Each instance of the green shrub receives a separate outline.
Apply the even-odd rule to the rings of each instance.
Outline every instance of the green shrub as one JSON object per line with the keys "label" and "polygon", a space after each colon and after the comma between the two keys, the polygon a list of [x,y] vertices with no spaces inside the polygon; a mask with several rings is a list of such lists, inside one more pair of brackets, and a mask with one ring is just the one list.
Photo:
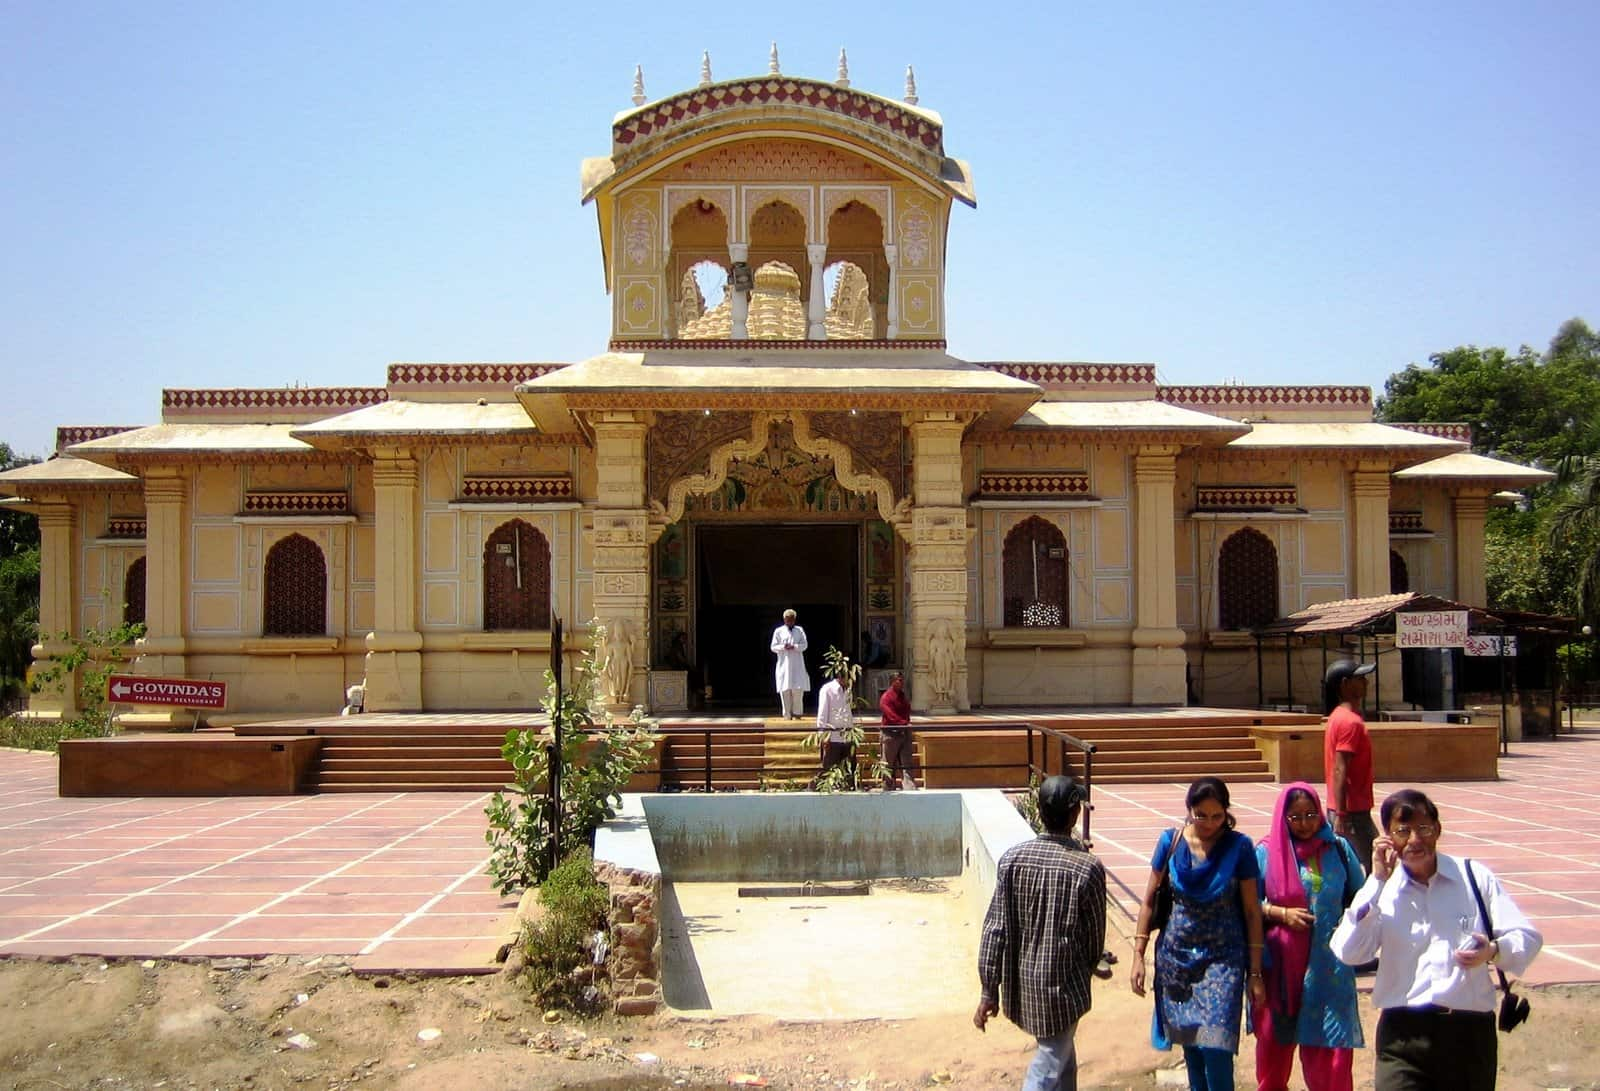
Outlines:
{"label": "green shrub", "polygon": [[10,716],[0,721],[0,746],[29,750],[58,751],[60,742],[65,739],[108,737],[117,731],[104,716],[86,716],[63,722],[38,721],[17,716]]}
{"label": "green shrub", "polygon": [[[622,787],[652,758],[655,722],[636,707],[627,721],[615,721],[608,710],[597,723],[594,714],[596,680],[603,666],[589,649],[578,659],[571,686],[558,692],[553,672],[545,670],[547,727],[508,732],[501,751],[514,770],[514,782],[503,792],[496,792],[485,809],[489,824],[484,838],[492,848],[488,868],[495,890],[503,894],[537,885],[550,869],[551,800],[547,794],[554,726],[560,724],[561,797],[560,844],[565,850],[591,845],[595,829],[615,815]],[[596,624],[597,642],[604,628]]]}
{"label": "green shrub", "polygon": [[523,926],[520,941],[525,961],[523,976],[536,1003],[545,1008],[561,1007],[576,1011],[592,1010],[599,1005],[600,992],[595,980],[598,970],[594,946],[597,935],[604,934],[610,892],[593,876],[590,850],[581,848],[566,856],[539,887],[539,901],[544,911],[538,919]]}

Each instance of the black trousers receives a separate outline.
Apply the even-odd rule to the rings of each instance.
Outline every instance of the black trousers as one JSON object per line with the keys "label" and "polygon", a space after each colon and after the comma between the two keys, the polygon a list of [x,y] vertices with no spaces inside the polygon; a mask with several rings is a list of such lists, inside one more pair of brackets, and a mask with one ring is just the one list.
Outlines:
{"label": "black trousers", "polygon": [[1496,1084],[1497,1054],[1496,1022],[1493,1012],[1464,1012],[1425,1008],[1389,1008],[1382,1011],[1377,1025],[1375,1091],[1493,1091]]}

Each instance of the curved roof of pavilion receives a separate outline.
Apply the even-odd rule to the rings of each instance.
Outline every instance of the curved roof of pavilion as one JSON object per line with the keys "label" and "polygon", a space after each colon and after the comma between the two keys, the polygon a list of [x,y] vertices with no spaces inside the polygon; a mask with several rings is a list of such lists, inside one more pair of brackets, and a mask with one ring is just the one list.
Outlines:
{"label": "curved roof of pavilion", "polygon": [[1460,451],[1397,471],[1394,477],[1403,481],[1419,481],[1513,489],[1528,488],[1554,479],[1556,475],[1548,471],[1466,451]]}
{"label": "curved roof of pavilion", "polygon": [[611,155],[586,159],[581,166],[581,196],[586,203],[692,150],[720,142],[776,134],[803,134],[844,146],[880,164],[975,207],[976,201],[970,170],[965,163],[944,155],[942,118],[931,110],[836,83],[775,74],[705,84],[619,113],[613,121]]}
{"label": "curved roof of pavilion", "polygon": [[568,414],[576,410],[610,408],[733,409],[821,408],[891,410],[930,408],[972,411],[984,415],[992,426],[1002,427],[1016,420],[1042,393],[1038,386],[934,350],[863,348],[860,342],[829,342],[823,352],[814,343],[793,347],[765,341],[755,353],[747,343],[672,342],[672,347],[635,352],[612,351],[517,385],[515,394],[541,428],[569,432]]}

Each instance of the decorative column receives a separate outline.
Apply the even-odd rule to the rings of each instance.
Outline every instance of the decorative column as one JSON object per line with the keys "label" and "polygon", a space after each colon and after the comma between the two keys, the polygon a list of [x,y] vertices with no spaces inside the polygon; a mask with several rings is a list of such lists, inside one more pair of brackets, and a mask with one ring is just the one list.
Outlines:
{"label": "decorative column", "polygon": [[1175,488],[1177,446],[1143,446],[1134,456],[1137,624],[1131,635],[1132,653],[1131,703],[1138,705],[1184,705],[1186,701],[1184,633],[1177,625]]}
{"label": "decorative column", "polygon": [[648,582],[649,562],[648,513],[645,507],[645,439],[648,425],[631,411],[596,412],[589,420],[595,439],[597,505],[593,514],[592,557],[595,614],[607,630],[605,653],[611,657],[610,669],[601,672],[602,698],[613,711],[625,713],[646,701],[645,687],[648,640]]}
{"label": "decorative column", "polygon": [[731,302],[731,338],[737,340],[748,339],[748,320],[751,284],[748,269],[748,244],[729,243],[730,260],[733,267],[730,271],[728,286]]}
{"label": "decorative column", "polygon": [[409,448],[373,449],[375,572],[374,630],[367,634],[365,668],[366,712],[423,710],[422,663],[422,636],[418,628],[417,518],[419,467]]}
{"label": "decorative column", "polygon": [[146,512],[146,635],[137,644],[140,674],[181,677],[186,675],[186,606],[190,574],[190,492],[187,472],[180,467],[152,467],[144,474],[144,496]]}
{"label": "decorative column", "polygon": [[929,411],[911,425],[915,487],[908,559],[910,582],[910,681],[913,709],[945,714],[970,708],[967,691],[966,624],[968,542],[972,536],[963,499],[961,442],[967,420],[953,412]]}
{"label": "decorative column", "polygon": [[898,295],[897,272],[897,245],[886,243],[883,248],[888,270],[888,291],[886,307],[886,339],[893,340],[898,338]]}
{"label": "decorative column", "polygon": [[1453,500],[1454,521],[1455,599],[1465,605],[1484,606],[1487,602],[1485,569],[1484,564],[1486,497],[1481,495],[1467,496],[1458,495]]}
{"label": "decorative column", "polygon": [[806,248],[810,267],[810,285],[808,338],[812,340],[826,340],[825,316],[826,306],[824,279],[824,264],[826,260],[827,250],[826,244],[808,244]]}
{"label": "decorative column", "polygon": [[[74,622],[74,574],[76,570],[76,508],[64,497],[41,498],[35,505],[40,534],[39,642],[30,648],[36,670],[49,669],[53,660],[73,650],[71,643],[60,639],[62,633],[71,634],[79,628]],[[78,677],[64,678],[59,691],[52,685],[30,696],[30,713],[45,718],[73,719],[80,710]]]}
{"label": "decorative column", "polygon": [[1364,598],[1390,594],[1389,533],[1390,470],[1388,464],[1364,462],[1358,465],[1352,476],[1352,501],[1355,545],[1353,558],[1354,562],[1353,597]]}

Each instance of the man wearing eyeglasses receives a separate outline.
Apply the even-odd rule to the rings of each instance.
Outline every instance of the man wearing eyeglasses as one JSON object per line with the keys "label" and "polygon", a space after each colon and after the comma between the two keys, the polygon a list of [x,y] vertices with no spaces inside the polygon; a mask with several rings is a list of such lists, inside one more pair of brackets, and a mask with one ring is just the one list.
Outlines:
{"label": "man wearing eyeglasses", "polygon": [[[1542,946],[1542,938],[1486,866],[1437,852],[1442,827],[1436,805],[1422,792],[1407,789],[1389,795],[1380,808],[1383,832],[1374,843],[1373,870],[1332,936],[1331,949],[1345,964],[1358,965],[1381,955],[1372,996],[1380,1012],[1376,1037],[1375,1091],[1492,1091],[1496,1081],[1497,1049],[1493,965],[1512,975],[1522,975]],[[1467,866],[1494,924],[1491,934],[1477,905]]]}

